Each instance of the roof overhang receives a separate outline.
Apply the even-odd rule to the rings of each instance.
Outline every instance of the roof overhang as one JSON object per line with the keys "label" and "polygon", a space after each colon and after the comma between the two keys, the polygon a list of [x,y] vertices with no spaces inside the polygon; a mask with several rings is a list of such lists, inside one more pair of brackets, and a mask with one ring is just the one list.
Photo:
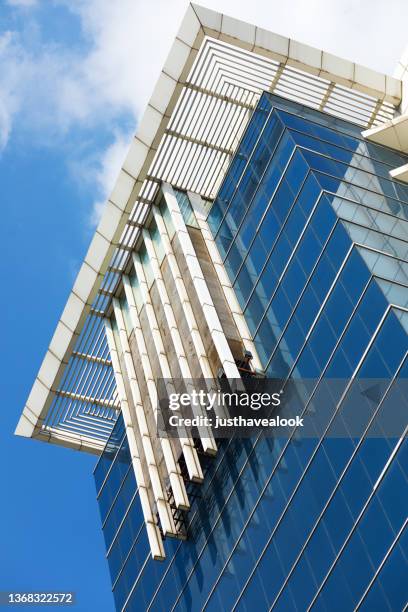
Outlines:
{"label": "roof overhang", "polygon": [[[376,143],[392,148],[406,154],[408,153],[408,114],[403,114],[380,125],[362,132],[363,136],[370,141]],[[406,165],[390,170],[390,176],[395,179],[408,183],[408,165]]]}
{"label": "roof overhang", "polygon": [[395,149],[404,153],[408,153],[408,114],[404,114],[388,121],[383,124],[367,130],[363,131],[362,134],[365,138],[373,142]]}
{"label": "roof overhang", "polygon": [[[190,4],[147,106],[58,324],[16,429],[17,434],[93,452],[101,451],[114,423],[118,407],[103,327],[103,320],[127,263],[129,254],[137,239],[162,180],[210,198],[214,196],[252,110],[262,90],[268,90],[368,127],[389,120],[401,100],[401,81],[322,51],[200,6]],[[222,114],[221,128],[214,119]],[[97,376],[92,376],[92,368],[99,369]],[[220,171],[214,174],[214,164]]]}

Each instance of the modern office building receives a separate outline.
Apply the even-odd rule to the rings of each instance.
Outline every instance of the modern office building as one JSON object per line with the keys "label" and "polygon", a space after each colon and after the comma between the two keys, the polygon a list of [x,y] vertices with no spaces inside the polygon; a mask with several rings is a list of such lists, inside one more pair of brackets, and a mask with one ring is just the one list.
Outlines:
{"label": "modern office building", "polygon": [[[190,5],[139,127],[16,429],[18,434],[99,455],[94,474],[115,602],[118,610],[354,610],[403,610],[407,603],[407,447],[408,309],[408,122],[406,89],[407,61],[401,60],[395,77],[380,74],[356,64],[195,5]],[[248,376],[301,382],[301,416],[314,427],[315,434],[305,436],[295,427],[287,434],[218,437],[205,425],[176,437],[160,434],[161,412],[159,385],[190,391],[197,380],[210,387],[221,380],[243,384]],[[293,416],[291,402],[282,406],[281,415]]]}

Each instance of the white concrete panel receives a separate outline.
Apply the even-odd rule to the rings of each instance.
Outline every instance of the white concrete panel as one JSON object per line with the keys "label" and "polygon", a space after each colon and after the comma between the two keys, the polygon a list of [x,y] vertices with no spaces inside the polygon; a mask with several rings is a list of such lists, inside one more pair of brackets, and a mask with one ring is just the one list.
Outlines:
{"label": "white concrete panel", "polygon": [[33,432],[35,428],[35,424],[31,422],[28,416],[23,412],[20,417],[19,421],[15,430],[15,435],[26,437],[31,437]]}
{"label": "white concrete panel", "polygon": [[162,73],[159,78],[154,89],[150,100],[150,104],[161,113],[165,114],[167,107],[174,92],[176,87],[176,81],[172,78]]}
{"label": "white concrete panel", "polygon": [[385,91],[385,75],[379,73],[366,67],[361,66],[356,64],[355,69],[355,81],[361,85],[369,90],[373,93],[377,91]]}
{"label": "white concrete panel", "polygon": [[163,117],[164,116],[149,104],[146,108],[142,118],[138,127],[137,134],[138,138],[147,145],[151,146],[159,128]]}
{"label": "white concrete panel", "polygon": [[282,58],[287,58],[289,50],[289,38],[273,33],[261,28],[256,28],[256,36],[255,43],[256,47],[260,47],[275,54],[282,56]]}
{"label": "white concrete panel", "polygon": [[323,52],[322,57],[322,70],[326,72],[331,75],[339,77],[351,82],[354,78],[354,63],[326,52]]}
{"label": "white concrete panel", "polygon": [[179,30],[177,34],[177,38],[178,38],[187,44],[192,47],[200,30],[200,22],[193,8],[190,3],[187,9],[180,26]]}
{"label": "white concrete panel", "polygon": [[252,46],[255,44],[255,26],[251,24],[245,22],[228,16],[227,15],[223,15],[221,30],[222,33],[237,39],[248,44]]}
{"label": "white concrete panel", "polygon": [[317,70],[321,70],[322,55],[322,51],[310,46],[298,42],[291,39],[289,46],[289,59],[294,62],[306,65]]}
{"label": "white concrete panel", "polygon": [[123,169],[131,175],[135,179],[137,179],[145,161],[147,155],[149,151],[149,147],[136,137],[132,141],[127,155],[123,165]]}
{"label": "white concrete panel", "polygon": [[77,276],[72,290],[85,304],[88,300],[89,295],[93,286],[96,281],[98,275],[94,268],[91,268],[85,261],[81,267]]}
{"label": "white concrete panel", "polygon": [[386,95],[395,99],[395,100],[398,105],[398,101],[401,100],[402,94],[402,84],[400,79],[391,77],[387,75],[386,78]]}
{"label": "white concrete panel", "polygon": [[69,329],[60,321],[57,326],[51,341],[49,348],[50,351],[57,356],[58,359],[63,360],[68,349],[70,345],[76,338],[70,329]]}
{"label": "white concrete panel", "polygon": [[74,333],[82,315],[85,304],[80,298],[71,292],[66,305],[63,312],[61,316],[61,321]]}
{"label": "white concrete panel", "polygon": [[212,336],[216,332],[223,333],[222,327],[218,316],[215,307],[211,304],[205,303],[207,304],[202,304],[205,315],[206,322],[208,326]]}
{"label": "white concrete panel", "polygon": [[212,29],[217,31],[221,31],[222,14],[197,4],[192,3],[192,7],[198,18],[200,22],[204,27]]}
{"label": "white concrete panel", "polygon": [[135,184],[135,180],[125,172],[121,170],[110,197],[110,199],[116,206],[122,210],[124,210],[126,206],[131,195],[131,193]]}
{"label": "white concrete panel", "polygon": [[58,372],[59,368],[61,364],[59,359],[53,354],[48,350],[45,356],[39,371],[38,375],[38,379],[47,387],[51,389]]}
{"label": "white concrete panel", "polygon": [[[214,267],[215,267],[220,283],[224,286],[229,286],[230,282],[229,281],[229,277],[223,264],[221,263],[214,263]],[[210,243],[210,245],[207,245],[211,257],[211,252],[215,243]],[[210,247],[211,244],[211,249]],[[213,261],[214,262],[214,258]]]}
{"label": "white concrete panel", "polygon": [[176,39],[173,44],[171,48],[168,56],[163,68],[163,72],[167,74],[173,78],[173,79],[178,80],[185,65],[188,59],[191,49],[191,47],[181,41]]}
{"label": "white concrete panel", "polygon": [[[197,278],[198,279],[203,279],[204,285],[200,282],[198,286],[202,287],[204,293],[201,294],[201,296],[204,300],[204,296],[208,294],[208,289],[206,283],[204,282],[204,278],[202,270],[199,262],[195,254],[191,254],[191,249],[187,246],[192,246],[190,242],[190,245],[185,245],[186,249],[184,252],[185,258],[189,268],[190,273],[193,279]],[[183,240],[183,236],[180,239],[181,242]]]}
{"label": "white concrete panel", "polygon": [[46,386],[37,378],[35,381],[29,396],[27,400],[27,406],[34,415],[38,417],[41,415],[43,408],[48,396],[49,388]]}
{"label": "white concrete panel", "polygon": [[98,226],[97,230],[104,238],[110,242],[112,242],[114,238],[115,233],[120,224],[122,217],[123,213],[115,204],[109,201],[105,205],[103,211],[101,219]]}
{"label": "white concrete panel", "polygon": [[252,350],[247,346],[247,342],[245,341],[251,340],[251,337],[245,320],[243,316],[240,316],[240,313],[236,313],[234,312],[233,314],[235,323],[238,329],[240,335],[243,340],[244,345],[246,349],[251,350],[252,354],[254,354]]}
{"label": "white concrete panel", "polygon": [[195,290],[199,300],[202,307],[205,305],[212,305],[211,295],[210,294],[206,283],[203,277],[192,276],[192,271],[189,270],[191,276],[193,281]]}
{"label": "white concrete panel", "polygon": [[[88,252],[85,258],[85,262],[95,270],[103,273],[105,271],[103,266],[108,264],[104,261],[107,257],[110,246],[109,241],[105,239],[102,235],[96,232],[89,247]],[[90,286],[89,291],[90,293],[91,288]]]}
{"label": "white concrete panel", "polygon": [[143,180],[138,180],[134,183],[133,194],[129,199],[124,211],[126,213],[125,214],[122,218],[122,223],[124,219],[126,221],[128,220],[128,216],[133,210],[137,199],[137,195],[139,194],[143,184]]}

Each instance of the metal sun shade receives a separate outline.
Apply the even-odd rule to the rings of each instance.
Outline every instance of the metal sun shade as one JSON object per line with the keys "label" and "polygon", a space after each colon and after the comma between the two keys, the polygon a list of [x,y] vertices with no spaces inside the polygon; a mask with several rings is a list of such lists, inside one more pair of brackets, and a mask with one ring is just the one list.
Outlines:
{"label": "metal sun shade", "polygon": [[88,450],[100,451],[111,433],[120,407],[107,343],[103,318],[108,314],[135,245],[148,216],[162,181],[172,184],[176,189],[193,191],[206,199],[214,199],[233,154],[261,94],[265,90],[347,120],[366,128],[383,123],[394,116],[395,107],[391,104],[292,67],[233,46],[225,42],[206,37],[199,51],[168,124],[142,187],[76,344],[42,426],[41,438],[58,440],[59,435],[82,439]]}

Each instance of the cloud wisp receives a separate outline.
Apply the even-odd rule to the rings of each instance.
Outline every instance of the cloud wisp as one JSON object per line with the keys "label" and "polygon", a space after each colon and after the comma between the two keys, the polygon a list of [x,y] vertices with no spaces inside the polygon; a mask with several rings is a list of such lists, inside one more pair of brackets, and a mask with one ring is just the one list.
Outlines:
{"label": "cloud wisp", "polygon": [[[24,134],[24,142],[36,147],[43,146],[62,149],[79,138],[94,144],[90,159],[83,160],[83,150],[74,161],[88,169],[97,193],[92,212],[92,223],[96,222],[101,207],[113,184],[120,157],[124,157],[125,143],[129,142],[139,115],[145,105],[187,6],[187,0],[7,0],[8,10],[15,13],[15,19],[8,20],[9,29],[0,31],[0,154],[18,133]],[[324,46],[332,40],[334,45],[327,50],[346,56],[352,52],[358,62],[364,60],[343,36],[342,32],[349,32],[348,40],[360,45],[362,55],[367,51],[369,31],[363,41],[357,31],[364,14],[366,20],[368,11],[371,26],[368,30],[377,31],[381,20],[386,25],[386,15],[382,11],[380,0],[365,0],[357,5],[351,0],[311,0],[307,5],[301,0],[290,0],[282,6],[273,0],[254,0],[250,3],[239,0],[205,0],[208,6],[318,46]],[[60,21],[65,16],[75,31],[69,41],[50,35],[45,22],[58,12]],[[399,29],[388,42],[382,45],[381,53],[397,43]],[[95,135],[104,133],[104,152]],[[394,0],[403,12],[404,0]],[[370,10],[374,3],[379,10]]]}
{"label": "cloud wisp", "polygon": [[[126,150],[124,143],[128,143],[140,112],[146,103],[185,8],[184,0],[169,3],[164,0],[156,0],[156,11],[149,2],[97,0],[56,0],[47,7],[48,12],[58,9],[60,13],[69,12],[77,25],[78,44],[70,45],[51,38],[43,32],[44,7],[33,0],[7,0],[16,12],[26,7],[24,25],[17,29],[0,32],[0,152],[19,134],[34,147],[66,147],[74,137],[74,133],[92,143],[93,134],[105,134],[104,142],[111,141],[106,151],[98,151],[99,161],[95,161],[95,150],[89,159],[76,159],[88,168],[95,183],[98,200],[94,203],[91,215],[93,224],[97,219],[97,212],[113,185],[115,176]],[[156,14],[160,14],[162,27],[157,28]],[[174,23],[174,31],[169,26],[164,33],[164,24]]]}

